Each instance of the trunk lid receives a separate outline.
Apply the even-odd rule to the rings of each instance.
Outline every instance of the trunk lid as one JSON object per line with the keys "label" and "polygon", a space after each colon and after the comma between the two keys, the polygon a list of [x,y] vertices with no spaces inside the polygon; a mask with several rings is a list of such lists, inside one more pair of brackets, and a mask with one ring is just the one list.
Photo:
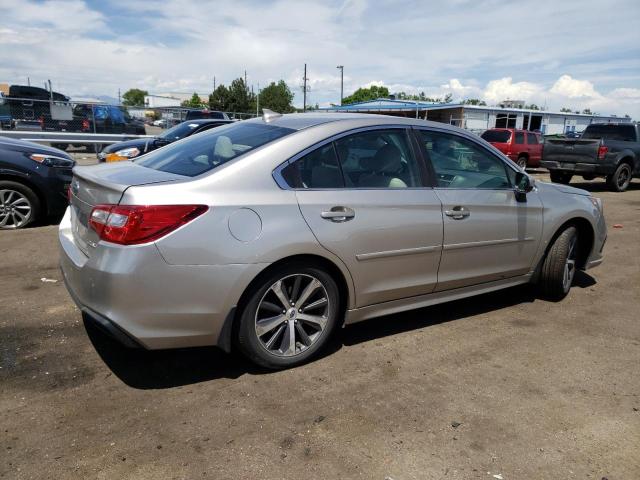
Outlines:
{"label": "trunk lid", "polygon": [[99,239],[95,231],[89,227],[89,218],[93,207],[99,204],[118,204],[125,190],[131,186],[151,184],[185,180],[184,176],[169,173],[140,166],[131,162],[120,162],[95,166],[75,167],[73,171],[73,178],[70,189],[70,206],[72,230],[75,242],[86,255],[90,256]]}

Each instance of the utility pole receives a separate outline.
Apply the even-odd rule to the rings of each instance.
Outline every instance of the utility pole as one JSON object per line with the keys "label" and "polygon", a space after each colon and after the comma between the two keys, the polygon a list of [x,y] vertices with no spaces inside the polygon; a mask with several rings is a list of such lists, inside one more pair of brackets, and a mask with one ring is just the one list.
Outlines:
{"label": "utility pole", "polygon": [[49,78],[48,82],[50,97],[52,103],[53,101],[53,96],[51,80]]}
{"label": "utility pole", "polygon": [[30,79],[31,78],[27,77],[28,82],[28,86],[30,86]]}
{"label": "utility pole", "polygon": [[214,75],[213,80],[213,91],[217,90],[216,89],[216,78]]}
{"label": "utility pole", "polygon": [[121,105],[121,90],[122,89],[118,88],[118,105]]}
{"label": "utility pole", "polygon": [[259,83],[258,81],[257,87],[256,106],[256,116],[259,116],[259,104],[260,90]]}
{"label": "utility pole", "polygon": [[342,107],[343,99],[343,80],[344,66],[342,65],[340,65],[335,68],[340,69],[341,73],[341,83],[340,100],[340,104]]}
{"label": "utility pole", "polygon": [[248,89],[247,84],[247,73],[245,69],[244,74],[244,79],[245,89]]}
{"label": "utility pole", "polygon": [[304,66],[303,87],[303,112],[306,112],[306,105],[307,85],[307,80],[308,82],[307,73],[307,65],[305,62]]}

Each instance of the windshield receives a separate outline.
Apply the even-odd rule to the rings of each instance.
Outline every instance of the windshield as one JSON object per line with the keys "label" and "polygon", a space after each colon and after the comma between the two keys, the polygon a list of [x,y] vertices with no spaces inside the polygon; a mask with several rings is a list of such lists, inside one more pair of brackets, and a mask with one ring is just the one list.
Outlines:
{"label": "windshield", "polygon": [[485,141],[492,143],[505,143],[509,142],[511,136],[511,132],[506,130],[486,130],[481,136]]}
{"label": "windshield", "polygon": [[635,129],[633,125],[612,125],[605,124],[603,125],[591,125],[587,127],[582,136],[583,139],[599,139],[625,141],[635,141]]}
{"label": "windshield", "polygon": [[195,135],[184,140],[151,152],[135,162],[142,166],[170,173],[193,177],[211,170],[241,155],[294,132],[296,130],[257,123],[240,122],[220,127]]}
{"label": "windshield", "polygon": [[199,124],[190,122],[187,121],[179,124],[162,133],[158,137],[166,140],[172,142],[184,138],[189,135],[194,130],[199,126]]}

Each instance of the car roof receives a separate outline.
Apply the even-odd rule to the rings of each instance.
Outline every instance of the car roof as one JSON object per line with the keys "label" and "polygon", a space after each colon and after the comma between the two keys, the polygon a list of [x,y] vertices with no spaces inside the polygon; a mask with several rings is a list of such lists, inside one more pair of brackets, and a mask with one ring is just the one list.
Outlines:
{"label": "car roof", "polygon": [[245,122],[256,123],[266,123],[270,125],[297,130],[300,130],[334,122],[347,122],[351,123],[356,122],[362,127],[384,125],[430,126],[455,131],[461,131],[456,127],[451,126],[442,123],[418,119],[385,115],[357,113],[293,113],[271,118],[266,122],[263,116],[247,120]]}
{"label": "car roof", "polygon": [[180,123],[198,124],[198,125],[202,124],[215,123],[231,123],[234,121],[232,120],[220,118],[198,118],[200,119],[196,119],[186,120]]}

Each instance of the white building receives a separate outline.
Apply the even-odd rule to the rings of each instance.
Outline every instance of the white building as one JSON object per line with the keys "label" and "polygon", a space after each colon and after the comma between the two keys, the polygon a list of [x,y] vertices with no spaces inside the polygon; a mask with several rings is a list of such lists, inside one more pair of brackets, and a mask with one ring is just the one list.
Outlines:
{"label": "white building", "polygon": [[632,119],[625,117],[618,117],[614,115],[594,115],[534,110],[519,108],[505,108],[498,106],[482,106],[459,104],[444,104],[419,101],[382,99],[324,108],[320,110],[332,112],[351,112],[384,114],[425,119],[458,126],[479,133],[491,128],[515,128],[541,132],[545,134],[560,134],[572,131],[581,132],[591,123],[630,123]]}
{"label": "white building", "polygon": [[157,95],[145,95],[144,100],[145,106],[149,108],[181,106],[181,102],[180,98],[173,97],[169,96]]}

